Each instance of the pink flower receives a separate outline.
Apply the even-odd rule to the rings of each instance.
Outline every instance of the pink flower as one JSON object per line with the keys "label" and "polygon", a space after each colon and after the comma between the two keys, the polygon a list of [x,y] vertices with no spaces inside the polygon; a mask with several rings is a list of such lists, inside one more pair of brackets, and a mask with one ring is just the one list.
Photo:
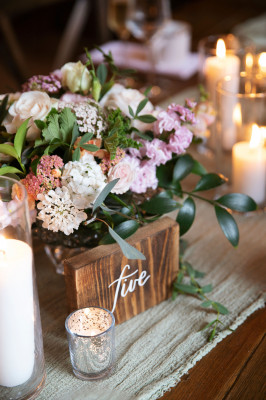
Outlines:
{"label": "pink flower", "polygon": [[176,111],[174,112],[178,113],[180,120],[184,122],[188,122],[192,124],[195,123],[195,116],[193,112],[189,109],[183,106],[172,103],[172,104],[168,106],[167,111],[167,112],[172,111]]}
{"label": "pink flower", "polygon": [[194,109],[196,107],[197,103],[192,101],[191,99],[186,99],[185,101],[186,107],[191,108],[189,109]]}
{"label": "pink flower", "polygon": [[156,138],[151,141],[147,141],[145,142],[143,150],[145,150],[145,155],[151,159],[152,163],[153,164],[157,166],[164,164],[169,160],[170,160],[172,155],[170,150],[168,149],[168,145],[163,141],[159,139]]}
{"label": "pink flower", "polygon": [[180,120],[177,114],[174,112],[161,111],[158,115],[157,117],[157,121],[154,122],[154,134],[158,136],[164,132],[165,131],[166,131],[170,132],[179,128],[180,126]]}
{"label": "pink flower", "polygon": [[41,157],[37,166],[37,173],[36,173],[39,183],[44,189],[46,191],[53,189],[61,186],[61,171],[64,165],[63,161],[60,157],[55,155],[51,156],[45,155]]}
{"label": "pink flower", "polygon": [[89,98],[88,96],[84,96],[70,92],[67,92],[60,97],[60,101],[62,101],[68,103],[74,103],[87,102]]}
{"label": "pink flower", "polygon": [[27,191],[28,195],[28,197],[33,199],[36,200],[37,200],[37,196],[45,190],[44,187],[42,187],[39,180],[33,173],[33,172],[28,173],[25,178],[21,180],[21,182],[25,187]]}
{"label": "pink flower", "polygon": [[158,180],[156,176],[156,166],[149,161],[143,161],[140,165],[136,170],[136,176],[130,187],[131,191],[137,193],[144,193],[146,192],[148,188],[156,189],[158,185]]}
{"label": "pink flower", "polygon": [[135,177],[135,172],[130,162],[128,162],[124,159],[121,161],[113,167],[111,167],[108,173],[108,180],[109,182],[114,180],[115,179],[119,178],[119,180],[115,186],[112,190],[112,192],[118,194],[122,194],[128,191]]}
{"label": "pink flower", "polygon": [[193,136],[193,134],[187,127],[183,126],[173,134],[171,135],[169,139],[168,150],[169,150],[178,155],[183,154],[187,148],[188,148],[191,143]]}
{"label": "pink flower", "polygon": [[112,166],[113,167],[119,163],[125,156],[125,152],[123,149],[119,148],[117,148],[116,151],[116,155],[114,159],[110,161],[110,157],[104,157],[101,162],[100,165],[103,173],[106,174],[109,170]]}

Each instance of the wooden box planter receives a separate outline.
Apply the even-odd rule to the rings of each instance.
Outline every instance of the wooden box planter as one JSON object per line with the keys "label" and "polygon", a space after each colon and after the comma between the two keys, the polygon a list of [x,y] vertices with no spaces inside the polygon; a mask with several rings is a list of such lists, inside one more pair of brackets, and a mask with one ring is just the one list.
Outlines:
{"label": "wooden box planter", "polygon": [[179,260],[179,226],[174,220],[165,217],[139,229],[133,236],[126,240],[144,254],[147,260],[128,260],[123,254],[117,244],[99,246],[64,261],[64,267],[68,307],[70,312],[79,308],[90,306],[100,306],[112,311],[118,324],[157,304],[171,296],[171,286],[177,275]]}

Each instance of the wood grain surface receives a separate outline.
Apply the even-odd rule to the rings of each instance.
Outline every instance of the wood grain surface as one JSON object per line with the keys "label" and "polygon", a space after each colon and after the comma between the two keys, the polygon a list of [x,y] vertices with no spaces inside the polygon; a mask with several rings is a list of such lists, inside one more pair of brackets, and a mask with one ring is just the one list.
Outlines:
{"label": "wood grain surface", "polygon": [[141,228],[131,237],[127,241],[146,256],[146,260],[128,260],[122,253],[118,244],[97,247],[65,261],[65,273],[66,291],[69,311],[84,307],[97,305],[114,311],[116,322],[118,324],[157,304],[171,296],[171,286],[177,275],[179,260],[179,225],[170,218],[166,217]]}

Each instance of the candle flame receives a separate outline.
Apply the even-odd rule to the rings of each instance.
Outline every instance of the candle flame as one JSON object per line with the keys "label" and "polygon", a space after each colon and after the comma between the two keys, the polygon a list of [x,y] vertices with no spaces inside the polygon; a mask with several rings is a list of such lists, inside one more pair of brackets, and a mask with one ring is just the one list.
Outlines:
{"label": "candle flame", "polygon": [[258,60],[258,64],[261,70],[261,71],[265,71],[266,73],[266,52],[262,52],[259,57]]}
{"label": "candle flame", "polygon": [[253,55],[251,53],[247,53],[246,58],[246,65],[247,69],[251,69],[253,66]]}
{"label": "candle flame", "polygon": [[222,58],[224,58],[226,54],[226,48],[225,43],[223,39],[218,39],[216,49],[216,53],[217,57]]}
{"label": "candle flame", "polygon": [[237,103],[234,108],[233,113],[233,122],[237,125],[241,125],[242,121],[242,116],[240,103]]}
{"label": "candle flame", "polygon": [[259,148],[261,146],[262,140],[262,133],[260,129],[257,124],[252,124],[252,132],[250,141],[249,145],[251,149]]}

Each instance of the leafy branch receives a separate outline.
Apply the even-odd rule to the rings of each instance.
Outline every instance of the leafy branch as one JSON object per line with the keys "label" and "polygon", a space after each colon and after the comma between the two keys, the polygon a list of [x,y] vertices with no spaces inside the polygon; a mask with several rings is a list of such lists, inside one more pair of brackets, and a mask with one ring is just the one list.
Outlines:
{"label": "leafy branch", "polygon": [[[226,315],[230,312],[225,306],[218,302],[211,300],[206,294],[212,292],[213,288],[211,284],[208,284],[204,286],[200,285],[196,278],[203,278],[205,274],[193,268],[191,264],[187,261],[183,261],[183,255],[180,255],[179,266],[179,271],[176,280],[173,285],[173,291],[172,298],[175,299],[180,294],[194,295],[203,302],[199,305],[204,308],[212,308],[213,311],[216,312],[216,318],[207,324],[202,330],[205,330],[212,327],[212,329],[207,340],[212,341],[217,331],[217,327],[220,325],[224,325],[220,319],[220,315]],[[188,279],[190,281],[187,283]]]}

